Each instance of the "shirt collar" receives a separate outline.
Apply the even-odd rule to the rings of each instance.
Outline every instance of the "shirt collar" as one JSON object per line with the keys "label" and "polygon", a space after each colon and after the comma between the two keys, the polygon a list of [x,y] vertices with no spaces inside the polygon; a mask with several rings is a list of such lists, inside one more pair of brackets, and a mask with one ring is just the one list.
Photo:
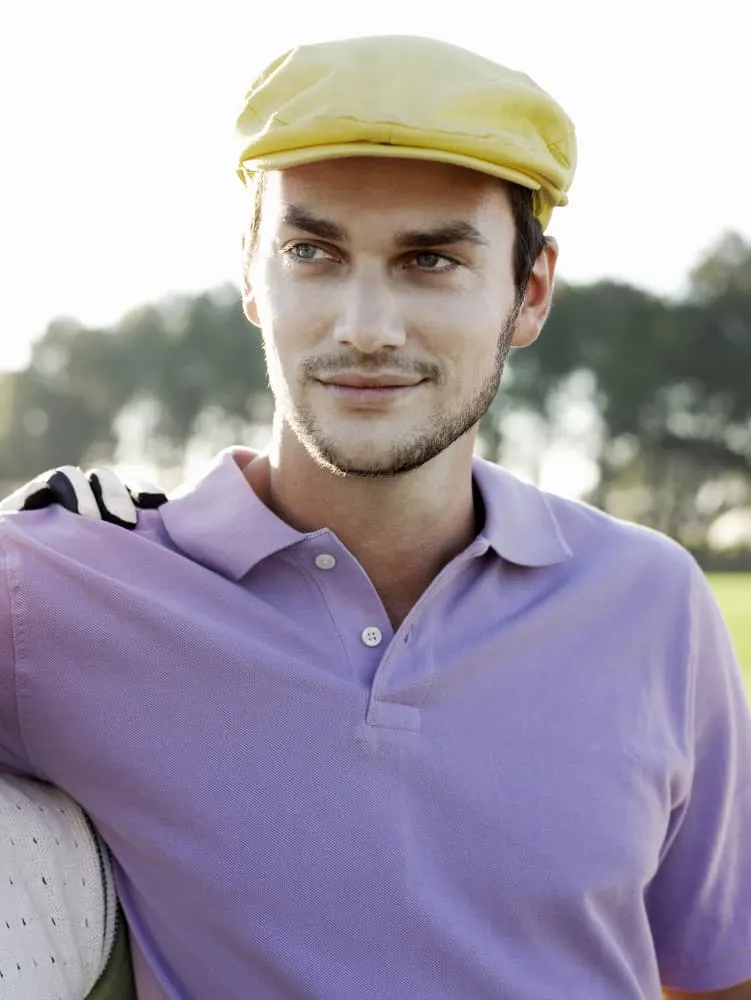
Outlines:
{"label": "shirt collar", "polygon": [[[177,547],[191,558],[231,579],[239,580],[264,558],[319,533],[304,534],[288,525],[265,506],[249,485],[242,471],[240,454],[230,449],[219,454],[206,473],[197,480],[180,488],[160,510],[164,527]],[[485,523],[481,535],[501,558],[516,564],[532,567],[551,565],[569,559],[572,554],[545,494],[496,465],[477,458],[473,463],[473,476],[485,507]]]}
{"label": "shirt collar", "polygon": [[179,488],[160,509],[164,526],[174,543],[192,559],[232,579],[239,580],[263,559],[310,536],[298,531],[279,518],[263,504],[245,478],[241,466],[241,460],[232,448],[220,453],[204,475],[197,480]]}
{"label": "shirt collar", "polygon": [[546,494],[534,486],[523,481],[497,465],[475,457],[473,464],[474,481],[482,497],[485,509],[485,523],[481,534],[501,558],[516,564],[531,567],[540,567],[556,564],[572,557],[572,551],[568,545]]}

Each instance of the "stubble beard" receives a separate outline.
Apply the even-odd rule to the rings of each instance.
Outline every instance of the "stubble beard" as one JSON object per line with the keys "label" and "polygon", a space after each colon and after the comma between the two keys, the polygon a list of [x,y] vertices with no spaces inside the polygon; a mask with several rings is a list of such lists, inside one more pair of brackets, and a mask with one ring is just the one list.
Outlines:
{"label": "stubble beard", "polygon": [[349,458],[343,455],[341,445],[323,430],[312,408],[307,402],[293,403],[289,399],[283,416],[297,438],[317,464],[340,476],[367,478],[389,478],[409,473],[435,458],[476,425],[489,409],[499,388],[522,303],[517,301],[505,321],[499,335],[493,367],[481,385],[470,399],[464,401],[455,412],[434,415],[429,427],[418,430],[411,439],[395,442],[390,450],[371,460],[363,458]]}

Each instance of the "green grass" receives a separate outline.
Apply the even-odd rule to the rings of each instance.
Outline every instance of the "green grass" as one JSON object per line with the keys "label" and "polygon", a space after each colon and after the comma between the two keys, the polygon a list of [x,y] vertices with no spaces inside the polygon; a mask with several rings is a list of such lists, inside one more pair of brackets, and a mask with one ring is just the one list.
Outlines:
{"label": "green grass", "polygon": [[729,628],[745,679],[748,693],[751,700],[751,574],[729,574],[710,574],[708,578]]}

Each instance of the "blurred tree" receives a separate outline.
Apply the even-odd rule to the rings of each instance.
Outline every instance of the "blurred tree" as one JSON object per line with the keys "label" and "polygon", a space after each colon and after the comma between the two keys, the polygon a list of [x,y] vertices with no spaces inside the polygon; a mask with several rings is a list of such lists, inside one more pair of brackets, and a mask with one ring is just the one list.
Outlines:
{"label": "blurred tree", "polygon": [[80,462],[89,451],[96,449],[108,454],[116,443],[111,418],[124,401],[124,392],[105,374],[117,366],[118,341],[102,331],[86,329],[74,320],[55,320],[33,348],[31,362],[25,371],[5,375],[5,396],[0,453],[0,479],[23,479],[54,464]]}
{"label": "blurred tree", "polygon": [[593,407],[601,430],[600,483],[589,500],[614,513],[649,524],[692,545],[701,544],[712,518],[724,508],[722,503],[702,504],[699,495],[708,482],[727,487],[728,505],[737,502],[739,478],[751,483],[751,248],[738,235],[728,235],[709,252],[690,277],[690,294],[684,302],[669,303],[629,286],[608,282],[574,288],[561,286],[543,336],[537,344],[513,355],[508,385],[496,404],[503,414],[523,406],[550,420],[550,404],[563,380],[581,368],[590,372],[594,378]]}
{"label": "blurred tree", "polygon": [[122,414],[149,415],[148,452],[139,458],[175,463],[181,454],[205,411],[218,409],[227,416],[252,420],[260,397],[267,396],[265,369],[259,333],[243,317],[238,291],[229,287],[194,297],[175,297],[157,306],[140,307],[127,314],[114,329],[105,331],[88,329],[73,320],[53,321],[33,348],[30,365],[21,372],[6,374],[3,379],[3,403],[0,413],[0,480],[6,483],[21,481],[51,466],[64,463],[79,464],[111,460],[117,445]]}
{"label": "blurred tree", "polygon": [[218,410],[230,418],[253,419],[259,399],[267,394],[265,367],[259,331],[248,323],[242,312],[239,293],[232,285],[194,297],[173,297],[156,310],[139,310],[125,317],[120,328],[128,345],[127,354],[131,367],[131,405],[147,401],[152,404],[152,444],[162,460],[176,461],[195,431],[202,415],[209,410]]}

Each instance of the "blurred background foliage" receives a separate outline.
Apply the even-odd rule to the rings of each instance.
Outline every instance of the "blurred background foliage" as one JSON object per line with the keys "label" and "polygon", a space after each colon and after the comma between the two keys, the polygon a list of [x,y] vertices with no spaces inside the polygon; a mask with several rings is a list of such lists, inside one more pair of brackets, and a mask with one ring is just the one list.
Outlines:
{"label": "blurred background foliage", "polygon": [[[611,282],[557,287],[554,306],[543,336],[532,348],[512,352],[502,389],[481,427],[480,452],[538,482],[550,454],[580,482],[582,498],[614,514],[644,523],[674,536],[709,565],[751,565],[751,245],[731,232],[709,250],[689,277],[681,300],[665,300],[625,284]],[[140,470],[170,488],[196,463],[231,443],[264,444],[271,410],[259,333],[243,319],[238,289],[228,286],[193,297],[174,297],[130,311],[114,328],[90,329],[73,319],[54,319],[37,341],[26,369],[0,374],[0,488],[3,494],[44,469],[60,464],[110,464],[122,470]]]}

